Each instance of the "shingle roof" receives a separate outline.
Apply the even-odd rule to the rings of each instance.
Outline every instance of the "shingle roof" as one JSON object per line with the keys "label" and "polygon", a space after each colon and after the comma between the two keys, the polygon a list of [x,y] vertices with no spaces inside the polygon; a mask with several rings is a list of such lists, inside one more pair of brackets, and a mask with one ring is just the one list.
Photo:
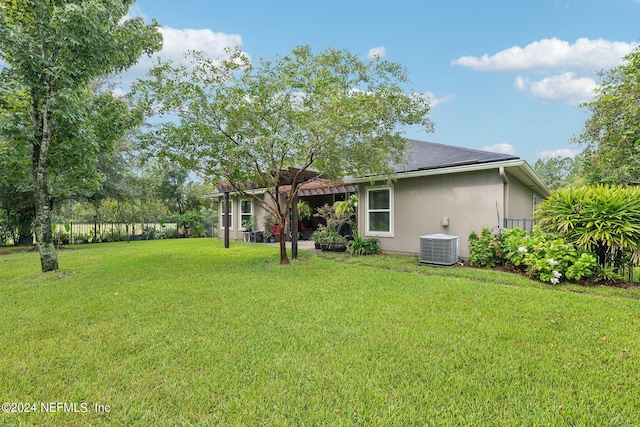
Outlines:
{"label": "shingle roof", "polygon": [[395,165],[394,169],[397,173],[442,168],[456,166],[467,165],[519,159],[519,157],[511,155],[458,147],[423,141],[413,140],[409,139],[410,147],[407,153],[406,158],[408,164]]}

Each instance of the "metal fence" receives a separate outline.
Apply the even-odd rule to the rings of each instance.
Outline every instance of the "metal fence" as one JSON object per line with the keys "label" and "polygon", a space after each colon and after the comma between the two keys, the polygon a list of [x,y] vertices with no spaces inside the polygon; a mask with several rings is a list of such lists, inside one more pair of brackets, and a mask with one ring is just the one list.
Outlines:
{"label": "metal fence", "polygon": [[[184,237],[182,228],[175,223],[136,223],[130,224],[111,222],[71,222],[69,223],[54,223],[52,227],[54,240],[58,244],[76,244],[90,242],[101,242],[131,240],[147,240],[169,238]],[[197,237],[215,237],[218,233],[218,219],[202,221],[202,234],[199,233]],[[35,243],[35,234],[22,236],[20,244],[29,245]],[[0,246],[15,244],[10,236],[0,235]]]}
{"label": "metal fence", "polygon": [[131,224],[108,222],[84,223],[76,223],[72,222],[67,224],[56,224],[53,232],[55,239],[73,244],[74,243],[83,243],[89,241],[104,241],[133,240],[149,239],[169,237],[176,237],[179,231],[176,223],[137,223]]}
{"label": "metal fence", "polygon": [[530,233],[533,231],[533,227],[538,223],[535,220],[526,218],[517,219],[509,218],[504,218],[504,222],[503,227],[506,228],[520,228]]}

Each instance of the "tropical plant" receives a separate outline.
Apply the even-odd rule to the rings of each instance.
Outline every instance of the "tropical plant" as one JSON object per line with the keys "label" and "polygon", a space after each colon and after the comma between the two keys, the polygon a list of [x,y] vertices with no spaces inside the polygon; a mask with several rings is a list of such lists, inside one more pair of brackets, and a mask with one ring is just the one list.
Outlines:
{"label": "tropical plant", "polygon": [[378,237],[363,238],[356,229],[353,234],[353,240],[349,241],[347,245],[347,252],[353,255],[369,255],[378,254],[382,252],[379,246],[379,241]]}
{"label": "tropical plant", "polygon": [[357,195],[351,195],[349,198],[343,201],[336,201],[333,206],[336,216],[344,221],[348,220],[355,214],[357,206]]}
{"label": "tropical plant", "polygon": [[324,227],[319,227],[318,229],[314,231],[311,237],[314,242],[317,243],[325,243],[327,242],[328,230]]}
{"label": "tropical plant", "polygon": [[256,224],[257,222],[256,217],[253,215],[251,215],[248,219],[242,222],[242,228],[247,231],[251,231]]}
{"label": "tropical plant", "polygon": [[304,200],[300,200],[297,204],[298,219],[302,220],[311,218],[312,214],[311,208],[308,202]]}
{"label": "tropical plant", "polygon": [[636,264],[640,259],[640,187],[605,186],[600,185],[591,187],[565,188],[557,190],[539,206],[535,216],[543,230],[560,234],[571,242],[597,254],[599,265],[612,264],[616,267],[621,267],[617,261],[623,259],[620,252],[628,254]]}

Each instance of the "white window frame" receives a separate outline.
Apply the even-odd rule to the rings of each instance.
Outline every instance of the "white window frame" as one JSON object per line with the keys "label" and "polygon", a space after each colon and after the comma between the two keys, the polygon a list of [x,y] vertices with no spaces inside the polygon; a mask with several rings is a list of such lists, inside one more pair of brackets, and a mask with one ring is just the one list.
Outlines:
{"label": "white window frame", "polygon": [[[254,210],[253,203],[251,200],[247,199],[241,199],[239,203],[240,214],[240,218],[239,227],[240,231],[246,231],[246,230],[243,226],[245,219],[242,217],[247,216],[248,216],[250,221],[250,219],[254,214]],[[247,202],[249,203],[250,211],[248,212],[243,212],[242,209],[243,202]]]}
{"label": "white window frame", "polygon": [[[390,237],[394,237],[394,192],[392,186],[375,186],[366,188],[365,211],[365,218],[366,236]],[[389,209],[381,209],[371,210],[369,206],[370,192],[375,191],[380,191],[382,190],[388,190],[389,194]],[[379,231],[371,230],[370,217],[371,212],[389,212],[389,231]]]}
{"label": "white window frame", "polygon": [[[220,230],[224,230],[225,228],[225,224],[224,220],[225,212],[224,206],[225,200],[223,197],[220,204],[219,203],[220,209],[220,224],[219,228]],[[229,198],[229,209],[230,223],[229,230],[233,230],[234,228],[233,224],[234,224],[233,220],[234,216],[233,211],[234,203],[232,198]]]}

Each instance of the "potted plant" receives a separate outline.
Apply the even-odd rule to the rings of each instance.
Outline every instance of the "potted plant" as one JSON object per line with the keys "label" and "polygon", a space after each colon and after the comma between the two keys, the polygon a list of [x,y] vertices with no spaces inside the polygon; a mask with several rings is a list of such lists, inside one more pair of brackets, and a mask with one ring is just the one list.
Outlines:
{"label": "potted plant", "polygon": [[[311,236],[311,237],[314,242],[315,249],[321,249],[321,242],[322,240],[325,244],[326,242],[326,231],[324,228],[320,228],[316,230],[315,230]],[[326,246],[325,249],[326,251]]]}
{"label": "potted plant", "polygon": [[312,214],[311,208],[308,202],[303,200],[302,200],[297,203],[298,218],[299,220],[303,220],[311,218]]}
{"label": "potted plant", "polygon": [[263,234],[264,238],[264,242],[268,243],[275,241],[273,229],[276,222],[274,216],[268,213],[263,219],[263,225],[264,229]]}
{"label": "potted plant", "polygon": [[329,246],[331,241],[331,231],[323,226],[314,232],[314,241],[317,240],[319,247],[323,252],[329,250]]}
{"label": "potted plant", "polygon": [[342,252],[346,251],[347,239],[339,234],[335,231],[331,230],[328,234],[328,250],[336,252]]}

